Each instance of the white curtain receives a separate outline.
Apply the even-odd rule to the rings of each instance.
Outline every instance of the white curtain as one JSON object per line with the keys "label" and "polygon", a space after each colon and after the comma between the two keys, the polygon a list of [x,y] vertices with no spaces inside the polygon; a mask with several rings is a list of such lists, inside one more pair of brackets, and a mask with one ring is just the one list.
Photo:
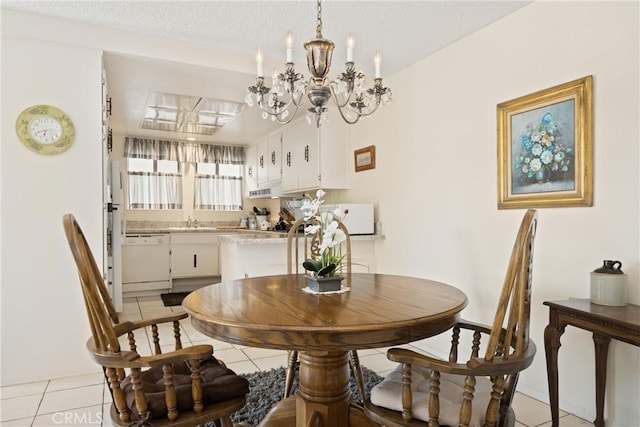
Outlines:
{"label": "white curtain", "polygon": [[195,209],[201,209],[223,211],[233,211],[242,210],[242,178],[238,177],[203,175],[197,175],[195,186]]}
{"label": "white curtain", "polygon": [[129,207],[135,209],[182,209],[182,176],[177,174],[134,172],[128,172],[129,187]]}
{"label": "white curtain", "polygon": [[[199,162],[236,165],[244,165],[245,161],[244,147],[203,144],[187,144],[176,141],[150,139],[146,138],[126,137],[124,155],[129,158],[137,158],[159,160],[171,160],[179,162]],[[129,172],[129,208],[138,209],[182,209],[182,176],[178,174],[170,174],[158,172]],[[204,210],[233,211],[242,210],[242,176],[223,176],[197,175],[195,179],[195,208]]]}
{"label": "white curtain", "polygon": [[182,145],[179,141],[159,140],[145,138],[129,137],[125,137],[125,143],[124,156],[130,158],[136,158],[162,160],[172,160],[180,162],[184,161],[184,157]]}
{"label": "white curtain", "polygon": [[245,156],[244,147],[238,146],[228,146],[205,144],[185,144],[182,148],[182,155],[185,161],[195,162],[214,163],[242,165],[245,164]]}

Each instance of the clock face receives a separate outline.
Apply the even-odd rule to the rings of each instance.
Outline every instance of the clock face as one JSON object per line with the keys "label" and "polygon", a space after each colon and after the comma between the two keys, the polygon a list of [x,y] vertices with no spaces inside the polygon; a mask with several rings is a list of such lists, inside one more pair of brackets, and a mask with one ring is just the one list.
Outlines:
{"label": "clock face", "polygon": [[38,116],[29,122],[29,132],[35,140],[43,144],[50,144],[54,143],[60,139],[63,133],[62,125],[58,120],[50,116]]}
{"label": "clock face", "polygon": [[16,132],[21,142],[29,149],[40,154],[57,154],[65,151],[72,145],[75,134],[74,126],[70,118],[62,111],[55,107],[47,105],[34,105],[26,109],[20,113],[16,121]]}

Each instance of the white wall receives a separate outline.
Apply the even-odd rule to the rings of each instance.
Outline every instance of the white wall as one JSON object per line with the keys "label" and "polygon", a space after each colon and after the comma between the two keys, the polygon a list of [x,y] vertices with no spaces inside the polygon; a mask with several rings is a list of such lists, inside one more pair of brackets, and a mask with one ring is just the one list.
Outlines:
{"label": "white wall", "polygon": [[[255,63],[253,57],[190,44],[2,9],[2,139],[0,143],[1,180],[0,185],[0,279],[1,363],[0,386],[94,372],[96,367],[84,349],[89,330],[75,267],[62,228],[62,215],[69,212],[75,215],[81,224],[100,267],[102,256],[102,232],[101,69],[103,50],[252,73]],[[72,148],[58,156],[40,156],[23,147],[19,142],[14,129],[16,117],[26,107],[39,103],[55,105],[67,113],[75,124],[76,138]],[[272,212],[277,209],[277,201],[272,206],[256,199],[256,206],[271,206]]]}
{"label": "white wall", "polygon": [[[96,368],[84,348],[89,330],[75,266],[63,232],[62,217],[65,213],[74,213],[84,229],[100,265],[102,254],[101,232],[102,228],[101,93],[101,51],[2,35],[2,141],[0,145],[1,161],[1,297],[2,375],[1,384],[5,385],[87,372]],[[49,156],[34,153],[21,144],[15,133],[15,121],[21,111],[34,104],[50,104],[63,110],[73,121],[76,133],[74,145],[62,154]]]}
{"label": "white wall", "polygon": [[[463,316],[488,323],[492,319],[514,237],[524,210],[497,210],[497,167],[496,104],[587,75],[594,75],[594,207],[584,208],[541,209],[535,253],[532,322],[532,336],[539,348],[533,366],[520,377],[519,390],[548,402],[543,333],[549,316],[544,301],[589,296],[589,272],[601,265],[603,259],[619,259],[629,276],[629,301],[640,303],[639,160],[639,3],[633,2],[536,2],[385,80],[394,91],[394,102],[354,127],[354,148],[376,144],[377,169],[353,174],[353,186],[345,198],[376,201],[385,239],[376,248],[378,270],[427,277],[453,284],[467,292],[470,303]],[[590,334],[568,326],[563,337],[559,357],[561,407],[584,418],[595,418],[593,343]],[[637,426],[640,416],[637,398],[640,393],[640,352],[635,346],[613,341],[610,345],[606,407],[607,426]],[[429,349],[436,352],[447,348],[448,341],[433,340],[440,345]]]}

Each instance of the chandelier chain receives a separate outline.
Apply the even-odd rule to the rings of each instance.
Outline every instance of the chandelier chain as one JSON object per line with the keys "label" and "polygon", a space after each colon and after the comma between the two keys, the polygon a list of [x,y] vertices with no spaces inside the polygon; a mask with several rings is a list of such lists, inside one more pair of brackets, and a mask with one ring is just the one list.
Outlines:
{"label": "chandelier chain", "polygon": [[317,33],[316,37],[321,38],[322,36],[322,26],[321,11],[322,13],[321,4],[321,0],[318,0],[317,3]]}

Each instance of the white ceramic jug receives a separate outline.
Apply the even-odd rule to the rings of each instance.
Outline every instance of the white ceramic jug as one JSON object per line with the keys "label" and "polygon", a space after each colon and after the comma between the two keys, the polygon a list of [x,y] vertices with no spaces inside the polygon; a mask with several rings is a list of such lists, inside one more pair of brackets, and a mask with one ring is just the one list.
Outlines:
{"label": "white ceramic jug", "polygon": [[605,260],[603,266],[591,272],[590,291],[591,302],[595,304],[610,306],[627,306],[627,275],[622,272],[620,261]]}

